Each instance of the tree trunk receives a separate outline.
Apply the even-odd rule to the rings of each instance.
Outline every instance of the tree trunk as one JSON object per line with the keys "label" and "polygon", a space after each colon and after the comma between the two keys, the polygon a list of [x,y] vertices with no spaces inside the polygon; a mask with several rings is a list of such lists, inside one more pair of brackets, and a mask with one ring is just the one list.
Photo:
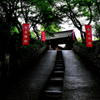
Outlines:
{"label": "tree trunk", "polygon": [[35,32],[37,36],[38,40],[40,40],[39,36],[37,32]]}
{"label": "tree trunk", "polygon": [[37,36],[38,40],[40,40],[38,32],[34,29],[36,28],[33,28],[33,29]]}
{"label": "tree trunk", "polygon": [[81,39],[82,37],[82,41],[84,44],[85,40],[84,37],[82,33],[82,29],[80,29]]}

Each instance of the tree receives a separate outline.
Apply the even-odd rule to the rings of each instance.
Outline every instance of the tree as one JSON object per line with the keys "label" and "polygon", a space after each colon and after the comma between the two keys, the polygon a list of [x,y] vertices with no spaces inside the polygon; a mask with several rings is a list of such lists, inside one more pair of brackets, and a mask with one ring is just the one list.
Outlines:
{"label": "tree", "polygon": [[59,24],[63,23],[62,22],[62,20],[63,16],[59,16],[59,14],[55,13],[55,9],[54,11],[52,4],[55,2],[52,0],[47,1],[49,0],[43,0],[41,1],[40,1],[37,3],[36,4],[37,9],[40,13],[40,17],[41,15],[40,20],[41,18],[40,23],[42,27],[43,25],[45,32],[46,30],[46,34],[52,35],[53,31],[54,32],[51,27],[53,25],[57,27],[55,28],[59,27],[60,28]]}
{"label": "tree", "polygon": [[85,24],[89,24],[90,24],[92,20],[92,12],[90,7],[91,3],[91,1],[89,0],[85,1],[87,0],[69,0],[71,1],[67,0],[62,0],[63,2],[63,4],[62,2],[60,6],[56,6],[56,7],[59,11],[60,13],[65,14],[66,14],[66,17],[71,20],[75,27],[79,29],[81,34],[82,41],[85,42],[85,38],[86,38],[84,30],[83,31],[83,26],[84,24],[82,24],[79,18],[80,17],[84,17],[82,16],[88,17],[89,22]]}
{"label": "tree", "polygon": [[93,14],[93,21],[95,22],[94,29],[95,27],[95,32],[94,36],[98,38],[100,37],[100,1],[96,0],[92,0],[93,4],[92,6]]}
{"label": "tree", "polygon": [[39,32],[40,35],[42,30],[43,32],[45,29],[46,35],[47,36],[53,36],[52,32],[53,33],[61,31],[61,27],[57,26],[53,24],[54,25],[49,25],[46,29],[43,27],[42,26]]}
{"label": "tree", "polygon": [[43,1],[35,0],[29,0],[28,2],[24,0],[22,0],[21,3],[20,8],[22,9],[18,12],[21,12],[20,17],[24,19],[25,22],[29,22],[30,23],[30,27],[32,27],[34,32],[35,32],[38,38],[39,41],[39,33],[38,35],[39,29],[38,31],[37,25],[40,25],[44,27],[45,29],[43,30],[47,31],[48,29],[49,28],[49,31],[45,33],[48,34],[49,32],[49,35],[52,35],[52,33],[50,33],[50,29],[49,27],[52,25],[54,24],[54,25],[59,27],[60,29],[59,24],[61,23],[62,19],[61,17],[56,14],[53,10],[53,7],[50,5],[54,3],[53,0],[48,0],[50,1],[46,0],[41,0]]}

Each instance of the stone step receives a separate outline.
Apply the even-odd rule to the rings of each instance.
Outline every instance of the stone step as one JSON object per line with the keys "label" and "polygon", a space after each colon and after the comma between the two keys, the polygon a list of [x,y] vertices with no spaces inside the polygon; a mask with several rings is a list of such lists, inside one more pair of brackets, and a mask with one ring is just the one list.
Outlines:
{"label": "stone step", "polygon": [[65,62],[61,61],[57,61],[54,63],[59,64],[63,64]]}
{"label": "stone step", "polygon": [[56,61],[63,61],[62,58],[57,58]]}
{"label": "stone step", "polygon": [[60,54],[62,54],[62,52],[60,51],[61,52],[57,51],[57,55]]}
{"label": "stone step", "polygon": [[59,57],[58,55],[56,59],[61,58],[63,58],[62,55],[59,55]]}
{"label": "stone step", "polygon": [[54,71],[64,71],[64,67],[56,67],[55,66]]}
{"label": "stone step", "polygon": [[50,85],[55,86],[62,86],[63,85],[63,81],[48,81],[47,84],[48,86],[52,86]]}
{"label": "stone step", "polygon": [[61,77],[51,77],[49,81],[63,81],[63,78]]}
{"label": "stone step", "polygon": [[48,88],[47,86],[43,92],[44,92],[46,96],[47,94],[50,95],[54,94],[58,95],[62,93],[62,87],[56,86],[48,86]]}
{"label": "stone step", "polygon": [[61,58],[57,58],[56,61],[60,60],[59,61],[61,60],[62,61],[64,60]]}
{"label": "stone step", "polygon": [[62,53],[57,53],[57,55],[62,55]]}
{"label": "stone step", "polygon": [[49,86],[47,87],[46,87],[44,91],[42,93],[38,100],[61,100],[60,97],[61,99],[62,93],[62,87],[53,86]]}
{"label": "stone step", "polygon": [[49,77],[49,78],[46,84],[43,89],[41,94],[39,98],[39,100],[43,100],[41,99],[46,100],[61,100],[62,93],[63,89],[64,73],[64,64],[63,60],[62,51],[57,51],[57,55],[55,63],[55,66],[50,76]]}
{"label": "stone step", "polygon": [[65,72],[63,71],[53,71],[54,74],[63,74]]}
{"label": "stone step", "polygon": [[64,75],[64,71],[53,71],[52,76],[55,77],[63,77]]}
{"label": "stone step", "polygon": [[62,55],[57,55],[57,58],[62,58]]}
{"label": "stone step", "polygon": [[60,64],[62,63],[58,64],[55,64],[55,67],[64,67],[64,64]]}

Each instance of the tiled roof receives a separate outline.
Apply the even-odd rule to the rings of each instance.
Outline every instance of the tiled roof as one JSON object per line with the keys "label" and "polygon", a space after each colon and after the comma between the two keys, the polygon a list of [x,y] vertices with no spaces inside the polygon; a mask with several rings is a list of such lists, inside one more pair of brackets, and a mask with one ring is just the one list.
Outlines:
{"label": "tiled roof", "polygon": [[54,37],[49,37],[51,36],[47,37],[46,36],[46,40],[54,39],[67,37],[71,35],[72,34],[72,30],[67,30],[69,31],[65,31],[53,33],[54,35]]}

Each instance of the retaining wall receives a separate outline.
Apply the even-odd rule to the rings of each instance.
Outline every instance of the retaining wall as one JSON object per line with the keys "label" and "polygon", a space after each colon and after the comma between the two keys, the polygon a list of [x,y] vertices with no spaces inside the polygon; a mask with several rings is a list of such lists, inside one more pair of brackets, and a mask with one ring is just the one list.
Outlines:
{"label": "retaining wall", "polygon": [[89,66],[90,64],[91,69],[94,70],[98,71],[100,74],[100,48],[99,50],[100,46],[100,45],[96,48],[95,52],[91,54],[86,51],[78,46],[77,45],[73,45],[73,48],[78,55],[79,55],[81,59],[85,61]]}
{"label": "retaining wall", "polygon": [[[35,63],[38,57],[40,56],[44,51],[47,50],[47,46],[46,45],[40,48],[39,50],[35,51],[36,52],[29,56],[27,56],[27,59],[23,61],[22,61],[22,65],[19,66],[26,66],[27,64],[29,64],[29,63]],[[23,60],[23,59],[22,59]]]}
{"label": "retaining wall", "polygon": [[[23,70],[24,71],[24,69],[28,69],[30,66],[29,66],[29,63],[35,63],[39,56],[45,51],[47,50],[47,46],[45,45],[42,47],[40,49],[34,52],[33,54],[26,57],[26,59],[23,58],[21,58],[17,60],[17,67],[14,66],[12,66],[12,68],[11,68],[11,66],[9,65],[9,59],[8,58],[9,58],[9,55],[6,55],[6,57],[5,57],[6,66],[8,67],[6,69],[4,69],[4,73],[3,72],[1,69],[2,68],[2,62],[0,62],[0,79],[2,77],[2,73],[7,75],[5,75],[6,77],[10,77],[10,75],[12,75],[17,73],[18,74],[19,72]],[[12,69],[13,68],[13,69]],[[16,68],[17,68],[17,69]],[[7,70],[7,71],[6,71]]]}

